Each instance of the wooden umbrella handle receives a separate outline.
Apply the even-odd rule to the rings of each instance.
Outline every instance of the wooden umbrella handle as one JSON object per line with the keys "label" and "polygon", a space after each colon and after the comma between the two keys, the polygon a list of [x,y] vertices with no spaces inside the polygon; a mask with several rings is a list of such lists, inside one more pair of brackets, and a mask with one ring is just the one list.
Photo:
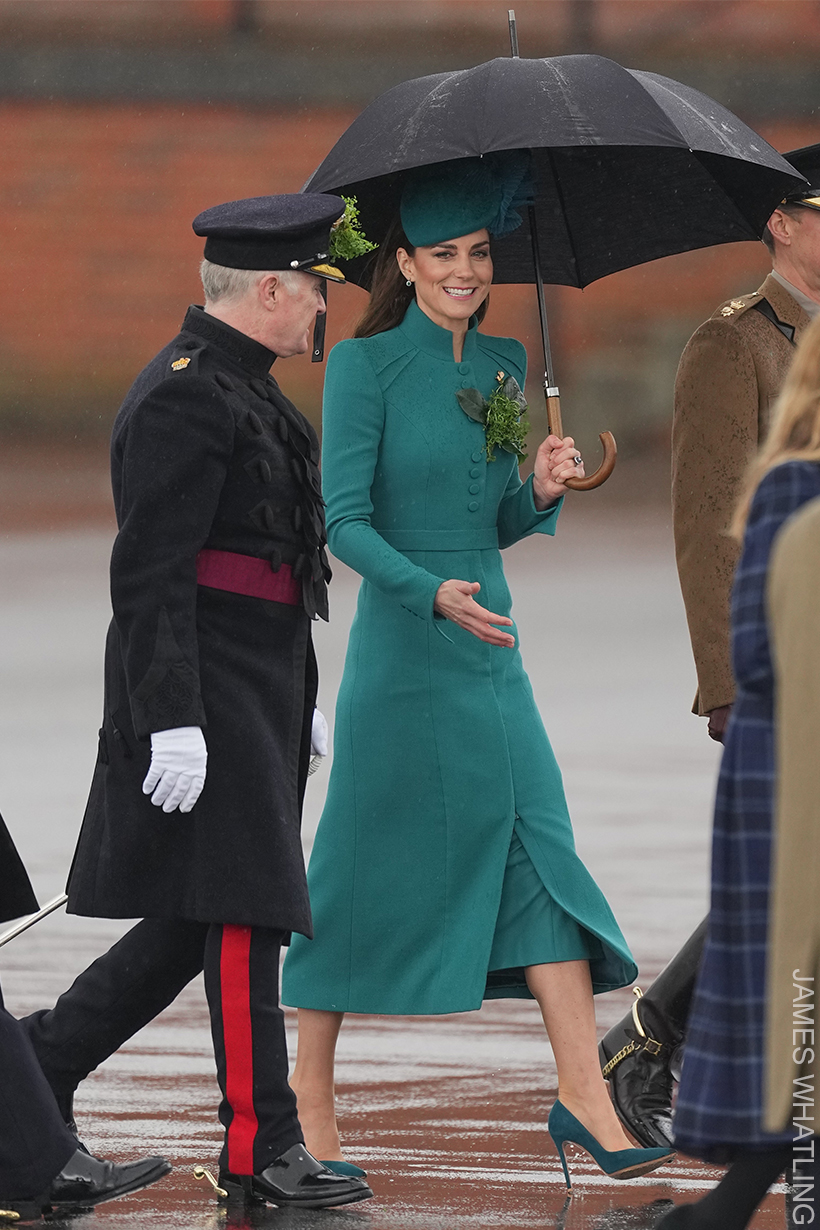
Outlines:
{"label": "wooden umbrella handle", "polygon": [[[602,463],[594,473],[583,478],[566,480],[565,484],[569,489],[583,491],[595,489],[604,483],[611,475],[615,467],[617,455],[617,444],[611,432],[606,431],[599,434],[604,455]],[[547,416],[550,433],[564,439],[560,405],[560,397],[556,394],[546,396]]]}

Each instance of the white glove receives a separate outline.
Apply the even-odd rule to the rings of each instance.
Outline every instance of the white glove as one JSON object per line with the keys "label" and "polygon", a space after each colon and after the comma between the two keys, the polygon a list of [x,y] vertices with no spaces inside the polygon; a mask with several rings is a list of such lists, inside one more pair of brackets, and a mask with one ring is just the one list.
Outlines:
{"label": "white glove", "polygon": [[318,708],[315,708],[312,721],[311,744],[311,755],[316,756],[325,757],[328,753],[328,727],[326,719]]}
{"label": "white glove", "polygon": [[142,787],[143,793],[152,795],[151,800],[156,807],[162,806],[164,812],[169,813],[178,808],[183,813],[190,812],[202,791],[206,777],[207,749],[201,728],[196,725],[151,733],[152,754],[150,767]]}

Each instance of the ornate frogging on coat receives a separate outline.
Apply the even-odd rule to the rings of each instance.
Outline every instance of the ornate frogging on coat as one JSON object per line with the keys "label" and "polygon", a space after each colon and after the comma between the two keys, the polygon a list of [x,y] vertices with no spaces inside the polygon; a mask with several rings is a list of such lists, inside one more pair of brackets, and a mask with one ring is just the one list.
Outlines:
{"label": "ornate frogging on coat", "polygon": [[[111,917],[160,916],[311,932],[300,836],[301,803],[310,757],[310,724],[317,686],[309,617],[327,616],[325,536],[317,435],[269,374],[275,356],[264,346],[194,306],[188,312],[180,333],[138,376],[117,417],[112,437],[112,484],[119,529],[112,556],[111,587],[114,615],[106,652],[106,697],[98,763],[69,886],[71,911]],[[203,726],[209,753],[206,787],[190,816],[172,826],[142,793],[152,732],[187,725]],[[279,574],[282,590],[301,596],[297,603],[222,588],[199,567],[221,553],[245,558],[250,568]]]}

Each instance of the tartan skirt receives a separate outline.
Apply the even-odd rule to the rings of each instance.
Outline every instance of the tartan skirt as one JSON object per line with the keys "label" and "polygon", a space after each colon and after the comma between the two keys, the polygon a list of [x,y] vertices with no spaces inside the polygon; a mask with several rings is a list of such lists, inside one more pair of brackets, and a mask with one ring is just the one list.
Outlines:
{"label": "tartan skirt", "polygon": [[708,936],[689,1019],[683,1069],[674,1118],[675,1145],[685,1153],[711,1162],[726,1163],[742,1152],[771,1148],[792,1143],[792,1131],[772,1135],[762,1130],[765,993],[774,774],[773,702],[771,690],[752,692],[739,691],[726,739],[716,796],[712,854],[712,889]]}

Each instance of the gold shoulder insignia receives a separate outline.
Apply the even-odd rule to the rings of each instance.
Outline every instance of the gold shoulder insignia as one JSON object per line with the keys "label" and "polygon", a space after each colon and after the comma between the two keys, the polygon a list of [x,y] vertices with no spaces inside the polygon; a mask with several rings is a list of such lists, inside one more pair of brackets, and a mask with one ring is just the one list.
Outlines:
{"label": "gold shoulder insignia", "polygon": [[191,361],[190,357],[182,357],[170,363],[172,370],[177,371],[184,370],[189,365]]}
{"label": "gold shoulder insignia", "polygon": [[738,299],[733,299],[721,309],[721,314],[724,318],[732,315],[736,312],[743,309],[748,306],[744,300]]}

